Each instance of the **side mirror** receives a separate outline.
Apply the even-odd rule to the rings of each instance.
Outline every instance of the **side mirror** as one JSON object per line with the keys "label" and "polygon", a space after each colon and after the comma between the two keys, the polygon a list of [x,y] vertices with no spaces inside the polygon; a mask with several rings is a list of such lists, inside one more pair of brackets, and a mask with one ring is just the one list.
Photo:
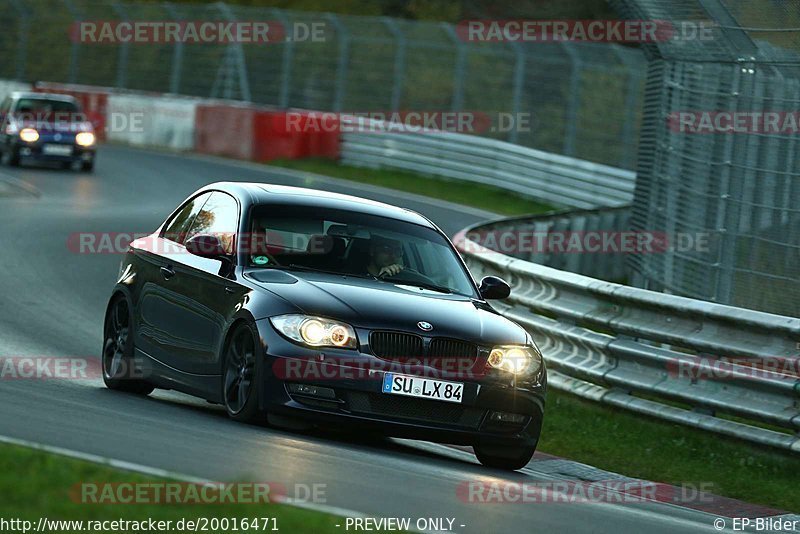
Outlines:
{"label": "side mirror", "polygon": [[211,259],[222,259],[228,256],[225,249],[217,236],[209,234],[197,234],[186,241],[185,246],[188,252],[194,255]]}
{"label": "side mirror", "polygon": [[496,299],[505,299],[510,295],[511,289],[509,285],[505,281],[498,277],[492,276],[487,276],[482,279],[480,284],[479,291],[482,297],[487,300]]}

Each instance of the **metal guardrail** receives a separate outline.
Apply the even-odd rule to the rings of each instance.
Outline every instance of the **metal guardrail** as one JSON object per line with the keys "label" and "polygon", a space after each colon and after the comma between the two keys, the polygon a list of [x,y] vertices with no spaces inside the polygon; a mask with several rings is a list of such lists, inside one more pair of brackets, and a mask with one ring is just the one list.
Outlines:
{"label": "metal guardrail", "polygon": [[428,132],[410,133],[357,131],[343,134],[341,157],[344,164],[374,168],[392,168],[455,180],[461,180],[490,185],[563,207],[584,208],[625,205],[632,201],[636,176],[635,172],[542,151],[505,142],[472,135],[446,132]]}
{"label": "metal guardrail", "polygon": [[[775,315],[629,287],[555,269],[491,251],[468,238],[469,234],[493,231],[515,231],[519,221],[498,221],[471,226],[455,239],[474,277],[498,274],[512,285],[511,296],[495,306],[501,313],[525,326],[537,341],[551,370],[550,385],[584,398],[682,424],[800,453],[800,377],[796,372],[800,358],[800,319]],[[776,362],[796,373],[780,373],[768,367]]]}

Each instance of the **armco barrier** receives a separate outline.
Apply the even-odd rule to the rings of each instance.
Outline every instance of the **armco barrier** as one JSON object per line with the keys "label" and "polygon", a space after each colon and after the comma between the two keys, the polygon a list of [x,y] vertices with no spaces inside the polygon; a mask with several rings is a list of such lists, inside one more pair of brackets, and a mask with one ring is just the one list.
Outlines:
{"label": "armco barrier", "polygon": [[465,134],[446,132],[429,132],[407,133],[387,132],[375,133],[356,130],[342,135],[342,162],[351,165],[375,168],[392,168],[455,180],[467,181],[490,185],[532,198],[546,201],[559,206],[574,208],[590,208],[602,206],[622,206],[632,202],[635,180],[635,172],[546,152],[492,139]]}
{"label": "armco barrier", "polygon": [[194,150],[195,113],[198,103],[198,99],[129,94],[113,94],[108,95],[107,116],[107,140],[115,142],[119,142],[137,146],[161,147],[176,150]]}
{"label": "armco barrier", "polygon": [[[550,369],[550,385],[592,400],[651,416],[800,453],[800,350],[800,319],[715,304],[611,283],[513,258],[485,248],[466,237],[473,233],[503,230],[503,220],[469,227],[455,239],[475,279],[488,275],[502,276],[512,284],[511,297],[495,305],[501,313],[525,326],[539,344]],[[504,227],[513,232],[521,220],[516,219]]]}

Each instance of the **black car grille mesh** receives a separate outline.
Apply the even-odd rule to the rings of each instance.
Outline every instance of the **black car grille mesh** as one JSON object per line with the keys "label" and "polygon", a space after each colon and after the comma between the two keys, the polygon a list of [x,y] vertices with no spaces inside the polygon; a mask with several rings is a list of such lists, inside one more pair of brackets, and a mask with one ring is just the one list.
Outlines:
{"label": "black car grille mesh", "polygon": [[472,429],[478,428],[485,413],[485,410],[448,402],[413,398],[387,394],[374,394],[359,392],[349,392],[349,408],[351,412],[395,419],[434,423]]}
{"label": "black car grille mesh", "polygon": [[388,359],[429,357],[434,358],[475,358],[477,354],[477,346],[464,341],[446,338],[433,338],[426,353],[423,338],[418,335],[405,333],[384,331],[375,331],[370,334],[370,347],[373,354],[379,357]]}
{"label": "black car grille mesh", "polygon": [[428,356],[439,358],[471,358],[477,356],[477,346],[460,340],[442,338],[434,338],[431,343]]}
{"label": "black car grille mesh", "polygon": [[396,358],[418,358],[424,356],[423,349],[423,340],[421,336],[410,334],[393,332],[377,331],[370,334],[370,347],[374,355],[383,358],[395,359]]}

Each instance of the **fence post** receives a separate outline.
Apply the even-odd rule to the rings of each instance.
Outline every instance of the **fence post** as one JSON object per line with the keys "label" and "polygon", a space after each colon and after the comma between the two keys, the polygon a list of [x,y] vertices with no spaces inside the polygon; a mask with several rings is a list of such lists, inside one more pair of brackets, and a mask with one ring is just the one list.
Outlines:
{"label": "fence post", "polygon": [[519,134],[520,114],[522,94],[524,89],[525,67],[525,55],[523,45],[518,41],[512,41],[511,45],[515,53],[515,61],[513,85],[512,98],[512,119],[514,122],[514,126],[509,133],[508,141],[517,145]]}
{"label": "fence post", "polygon": [[[68,83],[76,83],[77,81],[79,65],[79,51],[78,47],[80,43],[79,39],[74,38],[71,43],[68,79]],[[70,13],[73,19],[73,22],[79,22],[80,18],[80,14],[73,4],[72,0],[61,0],[64,5]]]}
{"label": "fence post", "polygon": [[627,82],[625,100],[625,116],[622,128],[623,149],[622,154],[622,159],[619,163],[623,168],[634,169],[636,152],[634,148],[634,140],[636,116],[636,112],[639,108],[639,100],[642,72],[638,67],[637,63],[631,55],[629,49],[612,43],[611,48],[625,67],[627,74]]}
{"label": "fence post", "polygon": [[283,44],[282,54],[281,79],[278,103],[280,107],[285,109],[289,107],[291,83],[292,72],[291,72],[294,42],[293,28],[287,16],[279,9],[272,9],[271,12],[276,19],[279,19],[285,30],[285,38]]}
{"label": "fence post", "polygon": [[[244,52],[241,43],[236,42],[228,44],[225,56],[223,60],[224,67],[221,65],[220,73],[225,72],[225,89],[224,98],[229,99],[233,99],[233,64],[236,63],[236,74],[238,78],[239,94],[242,100],[247,101],[252,101],[251,96]],[[232,23],[238,20],[227,4],[219,1],[216,5],[223,17]]]}
{"label": "fence post", "polygon": [[[120,45],[117,65],[116,86],[118,88],[124,88],[127,83],[127,72],[129,52],[129,41],[125,41]],[[112,3],[112,8],[122,21],[129,21],[125,9],[116,1]]]}
{"label": "fence post", "polygon": [[[173,45],[172,64],[170,76],[170,93],[176,94],[180,94],[180,87],[182,71],[183,55],[183,42],[179,38]],[[172,3],[167,2],[162,5],[172,18],[174,22],[182,19]]]}
{"label": "fence post", "polygon": [[391,96],[390,111],[398,111],[400,107],[400,103],[404,84],[405,70],[405,61],[407,41],[404,34],[395,21],[389,17],[381,17],[381,21],[385,24],[396,40],[396,47],[394,60],[393,79],[393,86]]}
{"label": "fence post", "polygon": [[12,4],[19,15],[19,20],[17,44],[17,51],[15,73],[15,80],[24,81],[27,62],[27,53],[28,37],[30,25],[30,16],[19,0],[11,0]]}
{"label": "fence post", "polygon": [[338,54],[334,92],[334,96],[332,110],[339,113],[342,109],[342,105],[346,91],[347,71],[349,56],[349,38],[348,31],[340,21],[336,15],[331,13],[325,16],[335,28],[338,42]]}
{"label": "fence post", "polygon": [[466,51],[464,44],[458,36],[452,25],[443,21],[440,25],[448,36],[456,49],[456,60],[454,70],[452,107],[452,111],[460,111],[463,109],[464,89],[463,89],[465,73]]}
{"label": "fence post", "polygon": [[574,44],[559,41],[560,46],[562,47],[570,59],[571,65],[570,81],[568,94],[570,95],[565,118],[565,133],[563,154],[569,156],[574,156],[577,133],[577,120],[580,101],[580,89],[582,70],[582,62],[579,54],[574,48]]}
{"label": "fence post", "polygon": [[[721,237],[717,265],[717,278],[713,301],[725,304],[730,302],[734,272],[733,268],[735,263],[736,231],[740,210],[736,209],[737,203],[741,198],[741,182],[735,175],[733,167],[733,160],[735,155],[736,135],[725,135],[724,150],[724,167],[721,174],[721,201],[719,205],[718,226]],[[729,91],[731,104],[729,112],[738,111],[738,98],[741,94],[742,82],[742,69],[737,65],[734,72],[731,90]]]}

